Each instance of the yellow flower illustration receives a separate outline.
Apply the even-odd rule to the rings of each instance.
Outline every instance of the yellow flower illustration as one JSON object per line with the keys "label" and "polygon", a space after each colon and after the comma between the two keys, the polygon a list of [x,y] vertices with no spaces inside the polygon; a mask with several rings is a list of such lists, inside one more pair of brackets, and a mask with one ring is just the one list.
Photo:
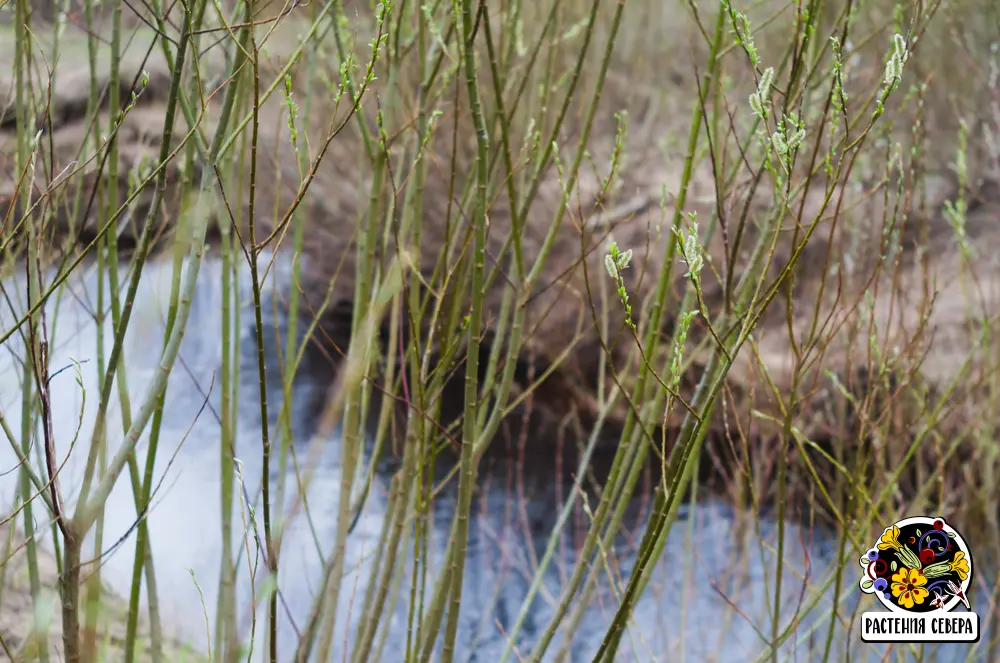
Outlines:
{"label": "yellow flower illustration", "polygon": [[890,528],[887,528],[879,540],[877,547],[881,550],[896,549],[897,551],[900,547],[900,544],[898,540],[900,533],[900,528],[894,525]]}
{"label": "yellow flower illustration", "polygon": [[920,570],[903,567],[892,577],[892,594],[903,608],[912,609],[915,604],[920,605],[929,594],[925,587],[927,580]]}
{"label": "yellow flower illustration", "polygon": [[957,573],[962,581],[967,580],[969,573],[969,565],[964,552],[958,551],[955,555],[953,560],[950,563],[951,569]]}

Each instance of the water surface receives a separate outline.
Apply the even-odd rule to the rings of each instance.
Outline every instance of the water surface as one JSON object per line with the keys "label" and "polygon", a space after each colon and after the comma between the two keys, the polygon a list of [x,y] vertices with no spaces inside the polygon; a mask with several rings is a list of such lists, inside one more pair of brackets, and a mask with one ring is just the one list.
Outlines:
{"label": "water surface", "polygon": [[[219,262],[205,262],[178,362],[169,380],[155,479],[159,486],[148,521],[164,622],[197,644],[205,644],[206,615],[213,630],[221,560],[220,397],[222,282]],[[622,643],[619,660],[753,661],[765,651],[773,611],[776,523],[736,511],[722,501],[702,497],[695,506],[684,506]],[[533,457],[523,473],[516,460],[486,463],[474,503],[460,620],[457,660],[493,662],[501,658],[557,516],[569,482],[560,483],[550,464]],[[83,473],[83,447],[90,437],[98,398],[97,339],[103,336],[106,353],[113,343],[110,322],[99,328],[95,321],[97,276],[93,269],[72,278],[61,299],[48,305],[52,371],[69,367],[51,379],[54,434],[58,455],[64,458],[82,418],[79,440],[61,475],[63,492],[75,496]],[[321,441],[307,498],[309,517],[300,512],[287,528],[280,557],[281,621],[279,633],[281,660],[290,660],[297,631],[302,628],[319,584],[322,561],[334,541],[341,475],[339,439],[332,434]],[[799,623],[781,651],[784,660],[822,660],[833,602],[827,579],[836,554],[836,542],[826,533],[787,523],[782,603],[785,624],[798,609],[822,594],[815,610]],[[625,518],[628,526],[608,555],[599,557],[601,580],[570,644],[558,632],[546,661],[565,646],[573,661],[590,661],[615,613],[616,594],[628,580],[649,503],[639,499]],[[170,291],[171,265],[161,259],[150,264],[143,277],[124,351],[129,391],[138,402],[157,370]],[[334,649],[338,661],[353,641],[372,558],[386,514],[389,475],[377,473],[360,519],[349,540]],[[243,350],[240,372],[237,452],[248,493],[255,496],[261,473],[261,441],[256,358],[252,348],[251,309],[245,308],[238,328]],[[572,519],[517,640],[517,651],[524,656],[545,630],[575,563],[588,520],[582,507]],[[291,419],[297,447],[304,456],[329,379],[321,356],[310,356],[294,388]],[[830,660],[878,660],[885,647],[861,644],[850,616],[859,605],[856,569],[849,564]],[[20,431],[20,341],[16,336],[8,341],[0,359],[0,406],[12,430]],[[381,661],[400,661],[406,644],[411,577],[408,564],[399,577],[399,601],[390,610],[390,630]],[[122,476],[108,503],[105,521],[105,547],[130,532],[136,513],[126,474]],[[286,325],[269,303],[264,308],[268,331],[269,401],[272,422],[281,405],[277,342]],[[130,591],[135,536],[128,536],[105,560],[104,579],[123,596]],[[444,492],[436,504],[428,553],[435,569],[440,567],[455,502],[454,490]],[[17,481],[14,457],[6,440],[0,440],[0,494],[6,506],[14,497]],[[244,550],[239,573],[240,626],[247,635],[250,627],[248,562]],[[945,645],[923,660],[965,660],[972,650],[965,645]],[[112,447],[121,443],[120,406],[115,398],[108,417]],[[269,283],[278,292],[287,285],[287,265],[277,264]],[[16,311],[24,292],[11,280],[6,289]],[[10,329],[12,314],[7,304],[0,315],[1,329]],[[607,571],[617,576],[617,590],[608,580]],[[243,303],[250,302],[243,274]],[[289,469],[285,477],[292,488],[296,480]],[[257,502],[258,529],[264,529]],[[144,463],[145,437],[139,460]]]}

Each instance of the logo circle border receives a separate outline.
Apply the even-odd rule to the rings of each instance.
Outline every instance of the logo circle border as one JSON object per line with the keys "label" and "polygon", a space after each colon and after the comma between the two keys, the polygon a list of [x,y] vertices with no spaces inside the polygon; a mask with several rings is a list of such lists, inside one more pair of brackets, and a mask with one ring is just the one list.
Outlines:
{"label": "logo circle border", "polygon": [[[944,524],[944,529],[950,529],[955,535],[954,540],[957,544],[960,551],[964,552],[969,566],[969,573],[965,580],[961,582],[961,589],[964,594],[968,595],[968,588],[971,584],[974,571],[974,564],[968,547],[960,532],[943,517],[913,516],[895,522],[883,529],[883,533],[895,526],[901,528],[906,525],[915,524],[927,524],[933,527],[934,520],[941,520]],[[919,614],[899,606],[895,602],[885,599],[883,592],[872,592],[880,603],[893,612],[901,614]],[[957,596],[953,596],[943,607],[933,612],[950,612],[962,602]],[[878,541],[877,539],[872,547],[877,547]]]}

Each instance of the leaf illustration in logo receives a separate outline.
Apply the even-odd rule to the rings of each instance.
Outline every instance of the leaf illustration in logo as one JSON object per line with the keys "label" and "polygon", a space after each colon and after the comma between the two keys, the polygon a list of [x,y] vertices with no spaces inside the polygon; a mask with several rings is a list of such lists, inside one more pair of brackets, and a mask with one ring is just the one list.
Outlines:
{"label": "leaf illustration in logo", "polygon": [[971,606],[964,592],[952,581],[948,579],[947,584],[949,592],[953,595],[958,597],[966,608],[966,609],[971,611]]}

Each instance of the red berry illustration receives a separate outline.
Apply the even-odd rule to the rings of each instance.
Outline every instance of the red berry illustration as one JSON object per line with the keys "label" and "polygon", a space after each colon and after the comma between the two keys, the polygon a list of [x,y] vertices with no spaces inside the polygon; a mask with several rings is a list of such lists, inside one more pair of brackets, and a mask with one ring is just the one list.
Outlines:
{"label": "red berry illustration", "polygon": [[937,519],[933,522],[933,526],[935,530],[942,530],[944,525],[943,520],[939,519]]}
{"label": "red berry illustration", "polygon": [[927,565],[933,563],[935,557],[935,553],[930,548],[926,548],[920,551],[919,558],[922,564]]}

